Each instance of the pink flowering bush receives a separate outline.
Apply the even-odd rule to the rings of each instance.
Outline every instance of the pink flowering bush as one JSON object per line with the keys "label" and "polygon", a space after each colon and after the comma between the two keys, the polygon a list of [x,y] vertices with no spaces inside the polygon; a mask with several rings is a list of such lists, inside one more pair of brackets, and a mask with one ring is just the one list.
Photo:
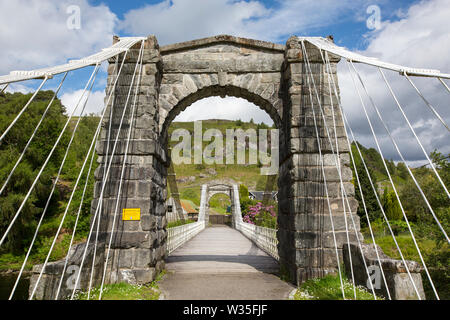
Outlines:
{"label": "pink flowering bush", "polygon": [[259,202],[254,205],[248,207],[248,209],[244,212],[243,217],[244,222],[252,224],[269,228],[277,228],[277,222],[276,213],[275,209],[273,205],[265,206],[260,202]]}

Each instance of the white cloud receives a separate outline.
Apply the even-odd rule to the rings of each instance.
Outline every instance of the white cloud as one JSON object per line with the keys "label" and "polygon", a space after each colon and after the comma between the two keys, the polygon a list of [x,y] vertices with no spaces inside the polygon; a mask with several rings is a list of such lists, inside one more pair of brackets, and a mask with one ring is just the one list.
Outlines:
{"label": "white cloud", "polygon": [[142,35],[155,34],[160,44],[164,44],[183,41],[220,34],[227,33],[237,35],[251,35],[246,29],[246,19],[262,17],[270,12],[263,5],[256,1],[247,2],[243,1],[236,2],[223,0],[216,1],[204,0],[165,0],[159,3],[151,5],[147,5],[141,8],[131,10],[124,15],[124,20],[120,22],[119,28],[131,34]]}
{"label": "white cloud", "polygon": [[[18,1],[0,1],[0,42],[1,46],[0,55],[0,75],[7,74],[13,70],[26,70],[65,63],[68,59],[79,58],[98,52],[103,48],[111,45],[112,41],[113,30],[117,20],[116,16],[105,5],[91,6],[87,0],[20,0]],[[81,29],[69,29],[66,24],[71,15],[66,10],[69,5],[77,5],[80,9]]]}
{"label": "white cloud", "polygon": [[[367,49],[360,53],[365,55],[377,57],[381,60],[411,67],[438,69],[445,73],[450,73],[450,61],[446,53],[450,51],[450,34],[448,24],[450,17],[450,8],[447,0],[433,0],[417,3],[404,12],[401,20],[394,22],[384,22],[381,30],[375,33],[369,34]],[[406,79],[397,73],[383,70],[387,77],[393,89],[426,150],[428,154],[436,148],[443,153],[449,153],[448,132],[427,107]],[[412,161],[418,161],[425,158],[420,148],[406,124],[378,70],[373,67],[365,67],[359,64],[355,64],[389,128],[405,158]],[[343,107],[356,134],[358,139],[363,145],[375,147],[373,138],[345,62],[341,62],[338,67],[338,71]],[[447,122],[450,123],[450,110],[447,109],[449,96],[444,87],[436,79],[411,77],[414,82]],[[386,158],[400,159],[367,98],[365,102]],[[365,95],[360,86],[361,94]]]}
{"label": "white cloud", "polygon": [[[103,109],[104,105],[105,91],[92,91],[90,95],[83,114],[87,114],[94,113],[99,114]],[[77,105],[77,104],[84,90],[78,90],[66,92],[61,95],[60,99],[62,103],[67,109],[67,114],[71,114]],[[85,99],[83,98],[75,113],[76,116],[79,116],[82,108],[82,104]]]}
{"label": "white cloud", "polygon": [[[267,7],[260,1],[222,0],[165,0],[158,3],[131,10],[125,13],[123,21],[119,21],[106,5],[92,5],[86,0],[18,0],[20,1],[0,1],[0,43],[2,47],[0,54],[0,74],[5,74],[12,70],[37,68],[66,62],[70,58],[77,58],[94,53],[111,44],[111,38],[114,31],[120,30],[132,35],[142,35],[155,34],[161,45],[224,33],[270,41],[283,42],[290,34],[307,35],[325,27],[330,27],[346,19],[361,20],[368,4],[383,4],[381,10],[388,10],[389,4],[386,0],[327,0],[319,1],[295,0],[277,1],[272,9]],[[383,21],[381,30],[364,35],[367,48],[362,54],[377,57],[386,61],[409,66],[439,69],[444,72],[450,72],[450,62],[446,53],[450,52],[450,34],[448,26],[450,19],[450,8],[446,0],[430,0],[419,2],[404,10],[397,10],[398,22]],[[390,72],[385,72],[428,152],[436,148],[443,152],[450,152],[447,131],[434,117],[404,78]],[[376,69],[357,65],[369,89],[406,157],[412,161],[420,161],[423,156]],[[176,118],[186,121],[200,118],[223,118],[249,120],[252,116],[256,122],[271,120],[265,112],[256,107],[250,113],[243,110],[251,110],[250,103],[242,99],[213,97],[195,103]],[[341,63],[338,70],[343,106],[359,139],[364,145],[375,146],[345,64]],[[434,79],[414,79],[413,80],[446,120],[450,123],[450,111],[448,107],[448,94],[440,83]],[[67,6],[77,4],[81,12],[81,30],[69,30],[66,23],[69,16],[66,12]],[[399,160],[379,122],[373,121],[387,158]],[[62,97],[70,109],[78,91],[63,92]],[[28,92],[29,88],[17,83],[7,90]],[[98,112],[102,102],[88,105],[89,110]],[[90,100],[94,101],[105,93],[95,91]],[[373,120],[375,116],[368,101],[367,105]],[[393,17],[387,13],[382,11],[382,17]]]}
{"label": "white cloud", "polygon": [[13,83],[9,85],[8,86],[5,91],[6,92],[12,93],[17,92],[24,94],[27,94],[35,91],[35,89],[27,86],[20,83]]}
{"label": "white cloud", "polygon": [[379,1],[357,0],[343,0],[339,1],[331,0],[314,1],[304,0],[294,0],[276,1],[276,8],[272,9],[267,8],[259,1],[201,0],[165,0],[158,3],[131,10],[124,15],[124,20],[120,22],[119,28],[127,33],[135,35],[142,35],[155,34],[160,44],[165,44],[222,34],[254,38],[270,41],[284,41],[287,36],[298,32],[302,33],[335,23],[354,15],[356,11],[365,10],[366,4]]}
{"label": "white cloud", "polygon": [[255,123],[259,123],[263,122],[269,125],[273,125],[273,121],[268,114],[257,106],[244,99],[235,97],[228,97],[224,98],[218,97],[210,97],[198,101],[194,103],[176,117],[173,121],[193,121],[198,120],[221,119],[249,121],[253,119]]}

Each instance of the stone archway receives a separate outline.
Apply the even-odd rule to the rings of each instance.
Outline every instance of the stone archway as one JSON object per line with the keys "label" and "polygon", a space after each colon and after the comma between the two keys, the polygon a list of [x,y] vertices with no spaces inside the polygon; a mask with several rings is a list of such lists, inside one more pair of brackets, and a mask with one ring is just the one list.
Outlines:
{"label": "stone archway", "polygon": [[[195,101],[204,97],[229,95],[244,98],[256,104],[271,116],[280,133],[278,237],[280,266],[293,282],[298,284],[312,277],[320,277],[336,270],[337,265],[325,192],[309,91],[305,81],[306,70],[299,38],[291,36],[285,45],[223,35],[159,47],[156,37],[149,35],[144,45],[142,78],[138,93],[136,110],[129,147],[125,151],[126,137],[120,135],[103,200],[99,239],[104,242],[108,237],[113,222],[122,162],[126,151],[128,157],[119,208],[140,208],[141,221],[117,221],[112,244],[113,252],[107,282],[127,281],[132,277],[138,284],[152,281],[157,273],[163,269],[166,256],[167,225],[165,202],[167,195],[167,170],[170,160],[167,150],[167,128],[175,116]],[[333,136],[338,138],[342,174],[352,213],[359,229],[359,217],[355,214],[358,202],[353,198],[354,190],[343,121],[336,111],[336,133],[332,128],[331,97],[335,102],[340,97],[329,96],[327,79],[324,75],[324,66],[317,48],[305,43],[327,122]],[[97,207],[102,182],[107,144],[112,151],[113,141],[107,141],[109,124],[113,124],[112,136],[116,135],[139,54],[140,43],[129,50],[113,99],[107,107],[108,116],[112,107],[113,115],[105,120],[102,126],[101,138],[96,147],[100,165],[95,174],[96,181],[92,211]],[[318,107],[315,102],[316,117],[330,201],[339,249],[346,240],[339,177]],[[107,92],[111,89],[115,78],[113,60],[108,72]],[[332,75],[337,83],[336,64],[340,59],[330,55]],[[72,252],[68,263],[79,264],[79,257]],[[88,271],[81,279],[81,287],[85,287],[90,275]],[[94,281],[98,283],[98,277],[94,274]],[[132,118],[128,111],[126,120]],[[47,286],[54,286],[49,279]],[[356,239],[352,232],[351,241]]]}
{"label": "stone archway", "polygon": [[234,208],[236,204],[236,199],[234,199],[233,190],[233,186],[225,182],[218,181],[220,182],[210,181],[206,186],[206,205],[205,220],[207,224],[210,220],[210,202],[212,198],[216,195],[220,194],[225,195],[230,199],[230,203],[232,210],[230,218],[234,218]]}

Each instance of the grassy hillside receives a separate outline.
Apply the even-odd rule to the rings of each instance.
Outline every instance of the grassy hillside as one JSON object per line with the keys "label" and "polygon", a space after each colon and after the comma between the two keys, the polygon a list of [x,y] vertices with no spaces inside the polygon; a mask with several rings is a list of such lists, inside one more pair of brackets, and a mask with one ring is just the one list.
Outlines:
{"label": "grassy hillside", "polygon": [[[176,174],[177,185],[181,198],[193,201],[195,204],[200,205],[200,199],[201,185],[213,180],[223,180],[245,185],[251,190],[264,190],[266,185],[267,177],[260,174],[260,165],[256,164],[249,164],[248,147],[246,150],[246,164],[237,164],[237,161],[233,164],[199,164],[194,164],[194,144],[193,140],[194,134],[194,122],[173,122],[169,128],[169,148],[173,148],[179,141],[171,141],[172,133],[178,129],[185,129],[190,132],[192,139],[192,146],[191,150],[192,160],[192,164],[186,164],[174,165],[174,170]],[[252,129],[256,130],[261,129],[269,129],[271,128],[263,124],[256,124],[251,122],[247,122],[228,120],[213,120],[202,120],[202,135],[206,130],[213,129],[218,129],[222,134],[225,148],[226,134],[226,129],[243,130]],[[212,210],[217,213],[226,213],[226,207],[230,204],[223,198],[218,198],[210,203]],[[202,150],[211,142],[207,141],[203,141]],[[276,182],[273,186],[274,190],[278,190]],[[222,161],[225,163],[225,155]],[[170,183],[169,185],[169,196],[170,194]]]}

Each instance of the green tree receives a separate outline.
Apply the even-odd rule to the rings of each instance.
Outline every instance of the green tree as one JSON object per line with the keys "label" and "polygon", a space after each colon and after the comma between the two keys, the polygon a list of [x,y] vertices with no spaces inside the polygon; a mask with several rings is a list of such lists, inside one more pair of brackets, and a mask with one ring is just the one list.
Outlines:
{"label": "green tree", "polygon": [[384,189],[383,198],[383,205],[385,213],[389,221],[394,220],[392,221],[401,220],[403,216],[403,215],[398,201],[394,192],[395,191],[390,191],[386,188]]}
{"label": "green tree", "polygon": [[[1,213],[0,218],[0,234],[4,233],[21,205],[28,191],[55,142],[63,126],[65,109],[57,98],[55,99],[23,158],[11,178],[4,191],[0,200]],[[21,212],[13,226],[2,249],[16,253],[20,253],[33,234],[32,231],[35,226],[35,217],[39,215],[44,207],[51,189],[53,173],[61,161],[68,136],[65,135],[54,153],[35,187],[33,192],[26,202]],[[50,91],[44,91],[38,93],[26,112],[21,116],[5,137],[0,146],[0,184],[3,185],[13,168],[17,160],[25,147],[54,93]],[[0,132],[4,132],[19,112],[31,97],[31,94],[24,95],[19,93],[0,95]],[[56,193],[50,204],[48,215],[54,213],[58,198],[58,193]]]}
{"label": "green tree", "polygon": [[405,180],[408,179],[409,175],[407,168],[404,162],[399,162],[397,165],[397,171],[396,169],[398,176]]}
{"label": "green tree", "polygon": [[[367,210],[368,215],[371,222],[381,218],[381,211],[377,200],[372,187],[368,176],[360,157],[356,147],[353,142],[352,146],[352,153],[355,160],[355,164],[357,171],[362,190],[359,187],[359,185],[356,180],[356,176],[354,170],[353,164],[351,164],[351,168],[353,172],[354,176],[355,192],[355,197],[358,202],[358,206],[357,213],[361,218],[361,223],[364,227],[368,224],[366,214],[364,208],[364,203],[365,203]],[[368,171],[371,178],[374,186],[378,185],[377,184],[376,175],[374,174],[372,169],[368,166]],[[362,149],[360,148],[363,155],[365,161],[367,158]],[[361,193],[363,194],[364,200],[363,204]]]}
{"label": "green tree", "polygon": [[239,187],[239,197],[241,201],[245,199],[248,199],[249,195],[249,193],[248,189],[244,184],[240,184]]}

